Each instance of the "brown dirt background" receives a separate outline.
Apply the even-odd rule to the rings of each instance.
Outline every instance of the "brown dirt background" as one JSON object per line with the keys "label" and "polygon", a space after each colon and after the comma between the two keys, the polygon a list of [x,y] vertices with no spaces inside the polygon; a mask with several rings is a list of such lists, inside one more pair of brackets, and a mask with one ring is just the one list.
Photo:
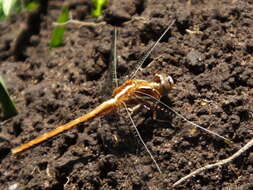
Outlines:
{"label": "brown dirt background", "polygon": [[[19,111],[18,115],[6,121],[1,120],[0,135],[0,189],[9,189],[16,183],[18,189],[161,189],[171,189],[172,184],[183,176],[204,165],[230,156],[249,141],[253,136],[252,128],[253,124],[252,112],[253,108],[253,58],[253,2],[249,0],[193,0],[189,1],[161,0],[111,0],[100,21],[106,21],[106,25],[95,27],[79,27],[71,24],[67,27],[63,47],[48,49],[53,23],[59,14],[63,1],[52,0],[43,2],[42,7],[36,12],[18,14],[6,21],[0,23],[0,73],[4,78],[10,93],[16,104]],[[163,72],[172,76],[175,81],[176,89],[171,91],[166,102],[189,119],[234,141],[233,146],[228,146],[223,142],[201,131],[196,131],[187,123],[163,109],[157,111],[157,120],[152,120],[152,112],[146,110],[133,117],[144,140],[160,166],[163,174],[159,174],[149,156],[138,139],[128,119],[123,117],[115,124],[114,117],[98,119],[79,125],[74,129],[16,156],[10,156],[10,149],[75,118],[82,115],[101,103],[101,91],[108,68],[111,43],[111,32],[114,26],[118,26],[118,75],[122,76],[129,72],[140,55],[154,42],[174,18],[176,23],[151,55],[147,62],[156,61],[144,71],[137,74],[140,79],[149,79],[157,72]],[[227,166],[210,170],[192,178],[175,189],[253,189],[253,154],[251,149]],[[94,22],[90,15],[91,3],[84,0],[64,1],[69,4],[73,17],[78,20]]]}

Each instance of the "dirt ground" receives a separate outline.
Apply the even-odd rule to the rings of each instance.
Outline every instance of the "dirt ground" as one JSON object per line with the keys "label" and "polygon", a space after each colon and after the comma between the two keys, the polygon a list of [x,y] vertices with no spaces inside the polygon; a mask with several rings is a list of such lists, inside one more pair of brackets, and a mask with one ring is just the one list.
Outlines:
{"label": "dirt ground", "polygon": [[[172,189],[172,185],[182,177],[202,166],[228,157],[253,138],[253,100],[253,4],[252,0],[188,0],[159,0],[111,0],[99,21],[90,16],[91,3],[84,0],[67,0],[74,19],[89,22],[106,22],[106,24],[93,27],[67,25],[64,42],[62,47],[49,49],[50,36],[53,28],[52,24],[60,13],[62,1],[52,0],[45,1],[37,12],[18,14],[6,21],[0,23],[0,73],[5,80],[11,96],[15,100],[19,115],[4,121],[2,116],[0,125],[0,189],[37,189],[74,189]],[[163,32],[173,19],[177,20],[171,29],[148,59],[146,65],[151,64],[135,77],[150,80],[156,71],[171,75],[175,82],[175,87],[164,101],[190,120],[221,135],[230,139],[234,142],[231,146],[203,131],[196,130],[188,123],[161,107],[156,111],[157,117],[153,118],[154,111],[145,109],[133,117],[142,137],[161,168],[162,174],[158,172],[150,157],[141,143],[124,111],[120,111],[120,119],[113,117],[100,118],[81,124],[74,129],[15,156],[10,154],[10,149],[30,140],[93,109],[102,102],[103,88],[108,70],[111,45],[111,33],[115,25],[118,29],[118,76],[121,77],[131,72],[139,57]],[[175,189],[253,189],[253,154],[251,149],[226,166],[203,172],[180,185]]]}

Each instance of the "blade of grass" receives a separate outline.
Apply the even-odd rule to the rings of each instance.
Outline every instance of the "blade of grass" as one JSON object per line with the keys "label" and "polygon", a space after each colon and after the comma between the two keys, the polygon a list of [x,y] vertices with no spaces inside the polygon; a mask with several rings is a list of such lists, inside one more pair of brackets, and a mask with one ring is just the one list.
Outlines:
{"label": "blade of grass", "polygon": [[[64,34],[65,28],[64,26],[56,26],[53,31],[51,39],[50,45],[49,45],[51,48],[60,46],[61,44],[62,46]],[[60,14],[57,20],[58,23],[62,23],[66,22],[69,18],[69,10],[67,6],[63,6]]]}
{"label": "blade of grass", "polygon": [[98,17],[102,15],[102,9],[104,8],[108,1],[106,0],[92,0],[92,4],[93,8],[91,14],[93,15],[91,16]]}
{"label": "blade of grass", "polygon": [[3,110],[4,118],[7,119],[11,117],[16,115],[18,113],[14,103],[11,99],[6,88],[3,80],[1,76],[0,77],[0,102],[2,105]]}
{"label": "blade of grass", "polygon": [[20,0],[2,0],[2,8],[5,15],[6,16],[8,16],[13,13],[20,11],[22,7],[21,2]]}

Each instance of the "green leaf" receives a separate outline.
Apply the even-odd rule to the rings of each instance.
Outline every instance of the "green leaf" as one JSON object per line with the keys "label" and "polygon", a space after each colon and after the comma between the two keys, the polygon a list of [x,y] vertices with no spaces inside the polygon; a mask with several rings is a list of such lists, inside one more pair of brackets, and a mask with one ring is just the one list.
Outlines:
{"label": "green leaf", "polygon": [[[56,26],[53,31],[50,44],[50,47],[57,47],[61,45],[62,45],[63,41],[64,34],[65,28],[64,26]],[[69,10],[67,6],[63,6],[61,12],[57,20],[58,23],[63,23],[67,21],[68,21],[69,17]]]}
{"label": "green leaf", "polygon": [[4,15],[3,9],[2,0],[0,0],[0,21],[4,19],[5,17],[6,19],[5,13]]}
{"label": "green leaf", "polygon": [[17,111],[14,103],[11,99],[6,88],[3,80],[1,76],[0,77],[0,102],[2,105],[3,110],[4,118],[7,119],[11,117],[16,115],[18,113]]}
{"label": "green leaf", "polygon": [[91,14],[93,15],[91,16],[98,17],[102,15],[102,10],[105,6],[107,4],[107,0],[92,0],[92,4],[93,8]]}
{"label": "green leaf", "polygon": [[35,1],[33,1],[29,2],[26,6],[26,10],[30,11],[34,11],[34,10],[38,9],[39,5],[40,5],[39,2]]}

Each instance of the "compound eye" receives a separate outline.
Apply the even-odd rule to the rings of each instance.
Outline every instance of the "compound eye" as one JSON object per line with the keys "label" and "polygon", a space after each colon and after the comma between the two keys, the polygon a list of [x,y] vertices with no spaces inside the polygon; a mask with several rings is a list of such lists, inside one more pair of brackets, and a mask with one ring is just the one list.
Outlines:
{"label": "compound eye", "polygon": [[172,86],[174,83],[174,82],[171,76],[169,75],[167,76],[167,80]]}
{"label": "compound eye", "polygon": [[174,84],[174,82],[171,76],[168,75],[166,78],[166,82],[165,82],[161,85],[163,85],[163,95],[167,95],[168,93],[172,88]]}
{"label": "compound eye", "polygon": [[153,81],[158,83],[162,83],[163,79],[162,75],[157,73],[156,73],[153,79]]}

